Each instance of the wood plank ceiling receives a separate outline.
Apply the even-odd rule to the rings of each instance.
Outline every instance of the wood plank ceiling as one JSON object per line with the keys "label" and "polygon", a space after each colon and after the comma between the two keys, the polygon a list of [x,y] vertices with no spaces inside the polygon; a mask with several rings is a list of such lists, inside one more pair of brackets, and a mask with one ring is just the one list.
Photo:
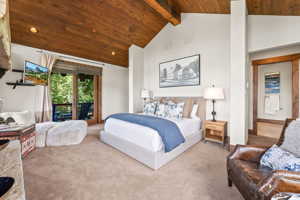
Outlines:
{"label": "wood plank ceiling", "polygon": [[[167,22],[141,0],[63,0],[10,0],[10,6],[12,38],[13,42],[34,47],[85,58],[114,64],[124,66],[128,66],[128,49],[131,44],[135,44],[139,46],[143,47],[164,27]],[[38,32],[34,35],[29,30],[32,26],[37,28]],[[111,54],[115,51],[115,55]]]}
{"label": "wood plank ceiling", "polygon": [[[167,23],[165,19],[153,9],[143,0],[71,0],[10,0],[10,10],[12,42],[29,46],[48,50],[94,60],[128,67],[128,48],[133,44],[143,47],[145,47],[153,38]],[[249,10],[249,14],[274,15],[300,15],[300,0],[247,0]],[[173,4],[177,7],[184,13],[209,13],[230,14],[230,0],[173,0]],[[30,27],[36,27],[38,32],[34,34],[30,32]],[[116,52],[114,56],[112,52]]]}
{"label": "wood plank ceiling", "polygon": [[250,14],[255,15],[282,15],[289,16],[287,15],[294,16],[300,16],[300,1],[298,0],[247,0],[248,8]]}

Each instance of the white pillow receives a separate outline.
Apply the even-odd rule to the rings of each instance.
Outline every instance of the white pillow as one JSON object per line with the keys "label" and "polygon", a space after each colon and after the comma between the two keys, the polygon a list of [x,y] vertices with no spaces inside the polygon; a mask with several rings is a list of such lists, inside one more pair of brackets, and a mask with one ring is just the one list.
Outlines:
{"label": "white pillow", "polygon": [[195,119],[200,119],[197,115],[197,113],[199,105],[198,104],[194,104],[190,115],[190,118]]}
{"label": "white pillow", "polygon": [[27,125],[34,124],[35,122],[35,118],[33,113],[29,111],[23,111],[21,112],[12,112],[10,113],[11,117],[15,120],[17,124],[23,125]]}

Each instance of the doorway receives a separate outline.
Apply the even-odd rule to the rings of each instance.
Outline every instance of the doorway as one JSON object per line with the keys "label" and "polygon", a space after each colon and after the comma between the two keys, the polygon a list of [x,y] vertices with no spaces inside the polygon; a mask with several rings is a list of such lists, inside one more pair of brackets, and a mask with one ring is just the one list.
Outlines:
{"label": "doorway", "polygon": [[256,60],[252,61],[253,69],[253,134],[269,138],[279,139],[280,135],[285,118],[297,118],[299,114],[299,64],[300,54],[289,55]]}
{"label": "doorway", "polygon": [[53,109],[52,113],[53,121],[80,120],[85,120],[90,125],[99,123],[102,121],[101,112],[101,86],[102,82],[101,75],[102,69],[98,68],[70,62],[62,61],[58,61],[55,65],[53,69],[53,73],[51,75],[51,88]]}

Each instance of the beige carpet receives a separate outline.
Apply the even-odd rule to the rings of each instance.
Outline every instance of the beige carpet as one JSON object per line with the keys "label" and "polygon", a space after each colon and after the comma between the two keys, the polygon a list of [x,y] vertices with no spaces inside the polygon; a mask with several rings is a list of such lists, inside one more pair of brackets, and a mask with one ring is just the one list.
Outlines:
{"label": "beige carpet", "polygon": [[227,187],[225,163],[225,158],[228,153],[218,145],[209,143],[199,143],[177,158],[158,170],[154,171],[111,147],[100,142],[97,135],[89,134],[81,145],[65,147],[49,147],[42,149],[38,149],[32,153],[23,161],[25,185],[28,200],[241,200],[242,198],[235,187],[231,188]]}

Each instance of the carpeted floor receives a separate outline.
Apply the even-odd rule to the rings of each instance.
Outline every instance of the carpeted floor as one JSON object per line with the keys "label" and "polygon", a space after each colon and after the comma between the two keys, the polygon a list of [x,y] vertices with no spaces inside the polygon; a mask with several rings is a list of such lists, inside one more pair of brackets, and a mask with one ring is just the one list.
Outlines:
{"label": "carpeted floor", "polygon": [[[172,200],[241,200],[243,199],[235,187],[231,188],[227,187],[227,183],[225,163],[225,158],[228,153],[221,146],[210,143],[200,143],[191,148],[177,158],[158,170],[154,171],[111,147],[100,142],[98,135],[90,134],[85,139],[83,143],[79,145],[66,147],[49,147],[36,150],[23,160],[25,187],[28,200]],[[92,132],[96,132],[93,128]]]}

